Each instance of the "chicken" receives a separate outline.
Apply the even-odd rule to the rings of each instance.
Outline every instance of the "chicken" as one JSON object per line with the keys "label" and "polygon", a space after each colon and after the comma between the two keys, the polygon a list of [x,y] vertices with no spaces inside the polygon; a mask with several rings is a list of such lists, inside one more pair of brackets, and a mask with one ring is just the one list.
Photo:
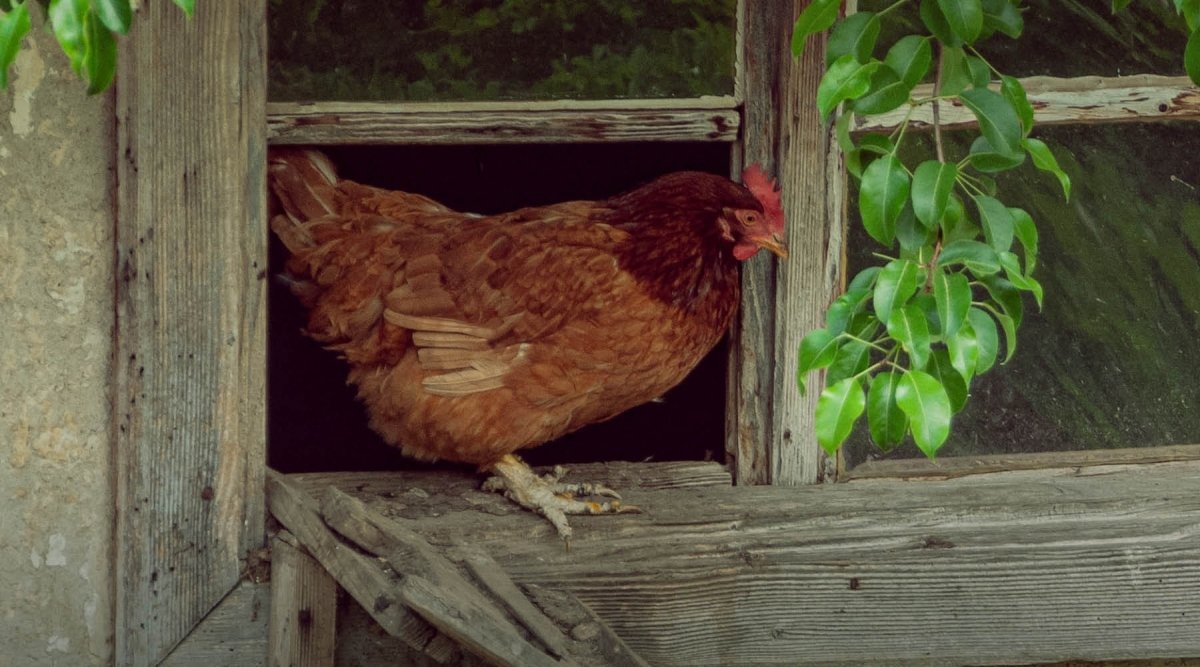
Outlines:
{"label": "chicken", "polygon": [[574,201],[487,216],[457,212],[421,195],[379,189],[340,179],[327,157],[313,150],[279,149],[270,154],[269,178],[280,212],[270,225],[291,254],[286,267],[290,288],[309,310],[306,334],[343,356],[349,366],[348,379],[367,408],[371,428],[410,457],[470,463],[496,475],[486,486],[547,517],[565,540],[572,534],[565,515],[631,511],[613,490],[597,485],[562,485],[555,476],[539,477],[513,452],[536,446],[659,397],[682,380],[726,332],[739,302],[738,264],[764,248],[786,258],[780,194],[757,168],[746,170],[747,187],[708,173],[676,172],[604,201]]}

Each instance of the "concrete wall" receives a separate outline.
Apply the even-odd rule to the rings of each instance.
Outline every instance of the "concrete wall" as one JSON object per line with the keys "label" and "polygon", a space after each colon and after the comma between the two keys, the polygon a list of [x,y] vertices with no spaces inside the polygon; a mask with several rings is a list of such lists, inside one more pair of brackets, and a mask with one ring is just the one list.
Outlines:
{"label": "concrete wall", "polygon": [[112,537],[113,519],[110,417],[110,358],[113,321],[113,218],[112,169],[114,157],[112,95],[88,98],[53,39],[35,15],[35,25],[17,61],[9,89],[0,93],[0,665],[81,665],[109,663],[112,649]]}

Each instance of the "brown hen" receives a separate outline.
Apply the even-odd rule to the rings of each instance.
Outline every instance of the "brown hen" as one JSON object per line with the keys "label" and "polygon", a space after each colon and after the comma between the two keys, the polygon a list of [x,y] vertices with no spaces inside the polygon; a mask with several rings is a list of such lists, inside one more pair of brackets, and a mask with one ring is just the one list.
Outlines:
{"label": "brown hen", "polygon": [[[291,253],[287,270],[292,291],[310,310],[306,334],[343,356],[374,430],[409,456],[472,463],[499,476],[488,484],[524,506],[546,515],[565,539],[571,535],[565,514],[629,511],[611,490],[593,485],[560,485],[555,477],[538,478],[513,452],[540,444],[658,397],[681,381],[726,332],[739,300],[738,263],[764,248],[786,257],[779,194],[758,170],[747,171],[748,188],[710,173],[676,172],[604,201],[573,201],[487,217],[457,212],[423,196],[374,188],[338,178],[331,162],[317,151],[284,149],[270,155],[270,183],[282,211],[270,225]],[[601,503],[578,499],[577,493],[614,497]]]}

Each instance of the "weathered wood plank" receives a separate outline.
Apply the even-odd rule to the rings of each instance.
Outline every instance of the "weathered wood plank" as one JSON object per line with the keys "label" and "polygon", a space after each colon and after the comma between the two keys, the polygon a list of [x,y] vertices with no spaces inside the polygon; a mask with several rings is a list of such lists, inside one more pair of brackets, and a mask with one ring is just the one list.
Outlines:
{"label": "weathered wood plank", "polygon": [[337,584],[325,571],[320,564],[297,547],[282,539],[276,538],[272,542],[271,581],[271,608],[269,628],[268,663],[271,667],[331,667],[334,663],[337,616]]}
{"label": "weathered wood plank", "polygon": [[732,142],[738,139],[741,117],[733,97],[705,97],[681,100],[648,100],[443,103],[388,103],[368,102],[272,103],[267,106],[269,140],[274,144],[370,144],[453,145],[487,143],[585,143],[631,141],[667,141]]}
{"label": "weathered wood plank", "polygon": [[[1022,80],[1035,111],[1035,121],[1040,124],[1085,123],[1133,121],[1141,122],[1191,119],[1200,118],[1200,90],[1185,77],[1170,77],[1151,75],[1100,77],[1093,76],[1072,78],[1032,77]],[[904,109],[863,119],[854,127],[854,132],[886,132],[895,128],[909,110]],[[952,129],[974,126],[977,122],[970,110],[959,105],[943,103],[940,110],[940,120],[945,128]],[[915,109],[909,127],[918,130],[931,128],[932,120],[929,105]],[[931,86],[919,86],[914,93],[918,98],[932,93]]]}
{"label": "weathered wood plank", "polygon": [[1049,468],[1082,467],[1109,465],[1149,464],[1177,461],[1200,460],[1200,445],[1172,445],[1157,447],[1009,454],[942,457],[933,462],[926,459],[904,459],[867,461],[843,474],[841,479],[848,481],[883,478],[917,478],[946,479],[964,476]]}
{"label": "weathered wood plank", "polygon": [[413,648],[423,650],[434,640],[437,633],[425,622],[406,609],[396,595],[394,582],[374,560],[346,547],[325,525],[320,516],[316,501],[274,471],[267,471],[267,500],[270,511],[304,546],[335,580],[389,633],[402,639]]}
{"label": "weathered wood plank", "polygon": [[185,640],[180,643],[161,664],[161,667],[211,667],[217,664],[227,667],[261,667],[267,661],[267,640],[270,605],[270,584],[243,581],[213,609]]}
{"label": "weathered wood plank", "polygon": [[465,565],[475,580],[496,599],[500,601],[516,620],[520,622],[554,657],[564,657],[567,653],[566,636],[542,611],[532,604],[525,595],[494,560],[484,552],[475,548],[461,547],[451,552],[451,557]]}
{"label": "weathered wood plank", "polygon": [[[1185,462],[1129,468],[1044,471],[1026,479],[981,478],[926,482],[878,480],[794,489],[771,487],[626,491],[626,498],[645,509],[645,514],[577,519],[571,552],[564,552],[543,520],[524,512],[498,513],[489,505],[401,522],[436,544],[454,545],[466,539],[488,551],[516,582],[569,591],[592,608],[647,662],[666,665],[831,663],[1008,664],[1073,659],[1099,660],[1200,655],[1200,493],[1200,462]],[[380,512],[388,498],[367,503]]]}
{"label": "weathered wood plank", "polygon": [[[743,264],[741,273],[742,301],[729,337],[729,363],[727,375],[726,456],[737,484],[766,484],[772,481],[770,443],[774,442],[773,369],[774,338],[776,329],[775,290],[777,259],[766,252]],[[743,102],[743,140],[734,147],[734,171],[735,178],[745,165],[758,164],[771,175],[780,173],[783,119],[780,112],[789,93],[783,84],[789,51],[787,45],[794,3],[784,0],[739,0],[738,13],[736,94]]]}
{"label": "weathered wood plank", "polygon": [[[774,349],[767,358],[771,360],[773,391],[772,418],[777,425],[771,439],[771,484],[791,486],[815,483],[823,477],[823,454],[816,441],[814,416],[819,389],[801,395],[795,379],[799,344],[805,333],[824,326],[826,308],[834,299],[842,281],[844,174],[829,124],[822,121],[817,110],[816,91],[825,68],[824,42],[812,38],[800,60],[787,57],[781,114],[784,120],[780,180],[788,226],[789,261],[780,263],[776,277]],[[795,15],[786,25],[794,25]]]}
{"label": "weathered wood plank", "polygon": [[121,40],[117,89],[117,255],[114,401],[118,513],[115,660],[120,665],[156,664],[237,584],[246,552],[262,546],[264,519],[261,490],[264,466],[265,272],[264,117],[265,1],[200,4],[192,21],[170,3],[144,4],[128,38]]}

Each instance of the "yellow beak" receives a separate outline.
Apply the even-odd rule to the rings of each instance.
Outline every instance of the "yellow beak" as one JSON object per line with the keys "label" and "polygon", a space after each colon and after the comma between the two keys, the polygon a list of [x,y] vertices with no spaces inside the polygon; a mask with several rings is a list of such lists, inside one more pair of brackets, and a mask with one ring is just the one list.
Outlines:
{"label": "yellow beak", "polygon": [[784,241],[780,236],[774,234],[769,237],[754,239],[754,241],[758,246],[775,254],[781,259],[787,259],[789,255],[788,250]]}

